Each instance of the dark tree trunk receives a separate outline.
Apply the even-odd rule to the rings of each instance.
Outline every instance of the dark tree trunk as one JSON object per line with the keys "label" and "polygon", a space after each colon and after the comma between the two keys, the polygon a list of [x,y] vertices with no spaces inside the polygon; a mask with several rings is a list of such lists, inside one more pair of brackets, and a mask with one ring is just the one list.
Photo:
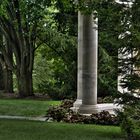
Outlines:
{"label": "dark tree trunk", "polygon": [[3,79],[4,83],[4,91],[7,93],[13,93],[13,75],[12,70],[8,69],[8,67],[5,67],[3,71],[4,73],[4,79],[3,77],[4,81]]}
{"label": "dark tree trunk", "polygon": [[0,62],[0,90],[1,90],[6,93],[13,93],[13,75],[12,70],[9,69],[8,66],[7,67],[5,63],[1,64]]}
{"label": "dark tree trunk", "polygon": [[25,72],[21,74],[17,74],[16,77],[17,75],[18,86],[18,90],[20,97],[23,97],[34,96],[33,91],[33,87],[32,76],[32,72],[26,70]]}
{"label": "dark tree trunk", "polygon": [[4,75],[1,64],[0,65],[0,90],[4,90],[4,78],[3,80],[4,76]]}
{"label": "dark tree trunk", "polygon": [[[9,59],[10,60],[6,59],[6,56],[2,57],[4,58],[3,68],[4,76],[4,89],[6,90],[3,90],[7,93],[13,93],[13,76],[12,67],[11,69],[9,63],[11,62],[11,65],[13,65],[13,51],[11,46],[9,40],[5,40],[7,39],[3,36],[2,41],[3,41],[3,45],[7,47],[5,49],[7,54],[9,58]],[[10,61],[10,62],[6,62],[9,61]]]}

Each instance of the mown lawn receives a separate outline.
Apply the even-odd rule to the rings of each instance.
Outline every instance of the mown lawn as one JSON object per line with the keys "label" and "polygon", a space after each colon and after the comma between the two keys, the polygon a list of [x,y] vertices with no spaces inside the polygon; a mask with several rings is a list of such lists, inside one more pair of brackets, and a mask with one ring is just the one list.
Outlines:
{"label": "mown lawn", "polygon": [[14,99],[0,99],[0,115],[4,115],[21,116],[29,116],[31,117],[42,116],[46,115],[46,110],[47,110],[49,106],[53,105],[57,105],[60,104],[60,101],[44,101],[30,100]]}
{"label": "mown lawn", "polygon": [[55,123],[39,122],[33,121],[13,120],[8,120],[0,119],[0,140],[123,140],[120,129],[119,127],[109,126],[92,125],[78,124],[73,124],[59,123]]}

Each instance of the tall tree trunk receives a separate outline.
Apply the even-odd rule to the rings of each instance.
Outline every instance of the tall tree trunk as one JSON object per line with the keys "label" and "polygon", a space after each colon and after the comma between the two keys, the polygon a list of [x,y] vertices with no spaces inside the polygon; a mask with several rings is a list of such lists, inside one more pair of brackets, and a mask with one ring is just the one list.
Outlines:
{"label": "tall tree trunk", "polygon": [[3,79],[4,83],[4,91],[7,93],[13,93],[13,75],[12,70],[8,69],[7,65],[3,70],[4,74],[4,79],[3,77],[4,81]]}
{"label": "tall tree trunk", "polygon": [[2,67],[1,63],[0,65],[0,90],[4,90],[4,82],[3,78],[4,78]]}
{"label": "tall tree trunk", "polygon": [[12,70],[8,69],[8,67],[4,66],[5,67],[0,66],[0,90],[4,91],[6,93],[13,93],[13,75]]}
{"label": "tall tree trunk", "polygon": [[33,91],[33,86],[32,75],[32,71],[25,70],[24,73],[18,74],[16,74],[18,83],[18,90],[20,97],[23,97],[34,96]]}
{"label": "tall tree trunk", "polygon": [[[3,67],[4,77],[4,84],[5,92],[8,93],[13,93],[13,75],[12,68],[10,68],[10,66],[8,62],[6,62],[7,60],[6,56],[4,56],[4,63]],[[5,40],[7,39],[3,36],[2,41],[3,39],[3,45],[6,46],[6,50],[5,48],[6,52],[7,56],[8,54],[9,60],[11,63],[12,66],[13,64],[13,53],[12,46],[10,44],[9,40]]]}

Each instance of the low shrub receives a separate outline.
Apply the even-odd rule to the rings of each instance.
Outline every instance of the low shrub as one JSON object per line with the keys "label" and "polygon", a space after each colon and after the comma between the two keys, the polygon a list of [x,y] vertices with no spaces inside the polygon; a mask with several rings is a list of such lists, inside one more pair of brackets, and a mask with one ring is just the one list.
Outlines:
{"label": "low shrub", "polygon": [[62,101],[60,107],[67,108],[65,109],[70,109],[73,105],[74,101],[72,100],[66,99]]}
{"label": "low shrub", "polygon": [[111,114],[107,111],[105,111],[95,114],[93,114],[89,116],[85,116],[78,113],[72,111],[72,110],[69,108],[73,106],[73,101],[71,100],[64,100],[61,104],[60,106],[48,108],[50,109],[47,112],[47,116],[52,118],[55,121],[61,122],[60,121],[71,123],[78,123],[91,124],[95,124],[112,125],[117,125],[119,124],[119,120],[117,116]]}
{"label": "low shrub", "polygon": [[57,107],[52,107],[47,110],[47,117],[54,118],[52,119],[59,122],[63,120],[63,117],[64,119],[67,112],[68,111],[64,108],[59,106]]}
{"label": "low shrub", "polygon": [[73,102],[75,101],[71,100],[65,99],[67,100],[63,100],[59,106],[55,106],[54,108],[54,106],[49,108],[47,111],[47,117],[53,118],[53,120],[58,121],[58,122],[63,121],[64,118],[66,118],[67,114],[71,112],[70,107],[74,106],[73,105]]}
{"label": "low shrub", "polygon": [[84,123],[85,117],[86,116],[83,116],[78,113],[71,111],[68,113],[67,114],[65,117],[64,119],[63,117],[63,121],[69,123]]}
{"label": "low shrub", "polygon": [[78,123],[91,124],[95,124],[110,125],[118,125],[119,123],[119,122],[118,118],[114,115],[110,114],[108,111],[105,111],[95,114],[90,115],[92,116],[87,116],[81,115],[77,113],[73,112],[71,114],[67,115],[67,118],[64,118],[65,123],[66,122],[73,123]]}
{"label": "low shrub", "polygon": [[119,120],[118,117],[112,114],[111,114],[107,111],[103,111],[101,112],[96,114],[92,114],[91,116],[91,120],[97,124],[114,125],[118,125],[119,124]]}

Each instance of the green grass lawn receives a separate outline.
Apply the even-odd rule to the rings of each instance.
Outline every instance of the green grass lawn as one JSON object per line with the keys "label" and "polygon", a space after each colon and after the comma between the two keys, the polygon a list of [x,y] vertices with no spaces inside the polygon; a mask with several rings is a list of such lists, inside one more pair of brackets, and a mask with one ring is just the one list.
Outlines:
{"label": "green grass lawn", "polygon": [[89,125],[77,124],[55,123],[39,122],[34,121],[8,120],[0,119],[0,140],[123,140],[121,133],[121,131],[119,127],[109,126]]}
{"label": "green grass lawn", "polygon": [[13,99],[0,99],[0,115],[8,115],[17,116],[15,115],[20,116],[31,116],[29,117],[34,116],[34,117],[38,116],[42,116],[46,115],[46,111],[50,105],[56,105],[60,104],[60,101],[45,101],[29,100]]}

